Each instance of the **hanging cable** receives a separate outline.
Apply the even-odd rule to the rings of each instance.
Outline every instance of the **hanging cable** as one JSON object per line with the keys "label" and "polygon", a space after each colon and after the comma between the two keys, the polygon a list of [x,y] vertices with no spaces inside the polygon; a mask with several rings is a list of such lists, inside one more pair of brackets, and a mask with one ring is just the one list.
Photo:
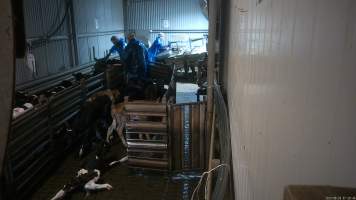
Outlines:
{"label": "hanging cable", "polygon": [[67,0],[65,4],[65,11],[64,15],[59,24],[52,33],[48,34],[47,37],[48,38],[49,38],[55,35],[60,29],[63,25],[67,16],[69,12],[69,0]]}
{"label": "hanging cable", "polygon": [[[70,0],[66,0],[65,3],[65,7],[64,5],[65,10],[64,14],[60,21],[58,25],[54,26],[55,23],[52,24],[49,31],[46,33],[40,38],[33,41],[32,40],[30,45],[32,49],[37,48],[42,46],[52,38],[62,27],[68,15],[69,11],[69,6]],[[56,18],[59,17],[59,16],[61,12],[59,10],[56,17]],[[53,30],[50,29],[54,28],[53,29]]]}
{"label": "hanging cable", "polygon": [[[196,194],[199,190],[203,181],[205,176],[210,174],[214,172],[216,170],[222,167],[229,168],[229,165],[225,164],[221,164],[212,169],[203,173],[198,184],[195,188],[192,194],[191,199],[192,200],[194,200],[194,198]],[[207,189],[205,186],[205,199],[207,195]],[[198,198],[199,200],[199,196],[198,194]]]}
{"label": "hanging cable", "polygon": [[51,32],[53,32],[49,30],[54,30],[56,26],[57,27],[58,26],[57,23],[58,19],[61,19],[61,15],[64,9],[64,13],[66,9],[66,0],[63,5],[62,1],[58,1],[61,3],[59,5],[57,2],[57,12],[53,21],[51,25],[46,34],[42,34],[44,35],[48,35]]}

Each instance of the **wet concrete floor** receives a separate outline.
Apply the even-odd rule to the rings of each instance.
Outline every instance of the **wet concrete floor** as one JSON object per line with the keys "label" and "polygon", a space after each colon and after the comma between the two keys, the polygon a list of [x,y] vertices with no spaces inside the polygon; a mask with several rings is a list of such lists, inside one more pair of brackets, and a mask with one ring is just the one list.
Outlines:
{"label": "wet concrete floor", "polygon": [[[103,191],[92,193],[87,197],[85,191],[77,191],[65,199],[70,200],[77,200],[81,199],[92,200],[189,200],[193,191],[199,180],[199,177],[185,176],[175,174],[171,175],[161,172],[151,172],[139,170],[134,170],[125,165],[121,165],[113,168],[102,176],[103,182],[106,182],[110,184],[114,187],[112,191]],[[75,155],[74,151],[73,154],[67,156],[67,157],[58,168],[34,193],[30,199],[31,200],[48,200],[60,190],[76,173],[80,167],[81,162]],[[125,149],[119,144],[117,144],[112,147],[111,151],[116,151],[119,156],[121,157],[125,155]]]}

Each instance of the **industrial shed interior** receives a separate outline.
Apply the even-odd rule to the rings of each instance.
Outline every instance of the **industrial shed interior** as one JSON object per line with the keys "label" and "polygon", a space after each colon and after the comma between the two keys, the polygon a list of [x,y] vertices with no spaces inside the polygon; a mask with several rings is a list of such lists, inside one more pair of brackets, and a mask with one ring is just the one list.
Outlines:
{"label": "industrial shed interior", "polygon": [[356,199],[356,0],[89,0],[1,0],[0,5],[1,75],[0,100],[0,199],[11,200],[111,199],[116,200],[194,200],[198,199],[217,200],[321,200]]}

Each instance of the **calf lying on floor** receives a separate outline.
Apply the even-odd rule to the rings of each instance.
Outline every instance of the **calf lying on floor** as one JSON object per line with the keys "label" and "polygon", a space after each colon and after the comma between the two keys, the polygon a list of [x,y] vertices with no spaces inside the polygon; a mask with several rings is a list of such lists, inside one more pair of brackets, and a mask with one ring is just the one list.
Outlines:
{"label": "calf lying on floor", "polygon": [[106,156],[108,149],[103,142],[98,149],[98,152],[94,155],[89,157],[88,160],[83,163],[83,167],[77,172],[76,176],[57,193],[51,200],[58,200],[62,199],[74,191],[80,189],[84,189],[88,196],[91,191],[104,190],[110,190],[114,187],[107,183],[101,184],[97,184],[102,174],[108,170],[114,165],[123,163],[123,162],[127,161],[127,155],[119,160],[115,159],[111,156]]}

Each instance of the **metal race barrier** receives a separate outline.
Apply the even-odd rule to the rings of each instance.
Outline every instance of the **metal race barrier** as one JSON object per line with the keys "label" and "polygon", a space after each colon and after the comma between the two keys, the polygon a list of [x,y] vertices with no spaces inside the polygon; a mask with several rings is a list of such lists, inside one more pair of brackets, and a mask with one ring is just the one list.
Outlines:
{"label": "metal race barrier", "polygon": [[[7,153],[7,161],[5,164],[5,187],[8,195],[6,199],[13,200],[26,199],[27,197],[55,166],[59,157],[69,146],[58,148],[59,138],[64,138],[59,136],[61,127],[78,113],[81,103],[97,91],[104,89],[104,72],[90,77],[80,83],[74,81],[72,77],[69,79],[56,80],[57,84],[65,80],[71,82],[71,86],[65,87],[54,85],[50,88],[47,86],[42,86],[36,85],[36,89],[28,88],[28,94],[38,94],[33,91],[51,94],[44,104],[35,105],[31,110],[12,120]],[[75,138],[66,138],[70,140],[75,140]],[[71,143],[70,141],[66,141],[63,143]],[[39,88],[45,88],[40,91]]]}
{"label": "metal race barrier", "polygon": [[169,153],[168,144],[169,140],[167,122],[167,110],[166,103],[144,102],[126,102],[124,110],[127,117],[126,128],[126,134],[128,146],[127,150],[128,154],[128,165],[135,168],[145,168],[166,171],[169,169]]}

